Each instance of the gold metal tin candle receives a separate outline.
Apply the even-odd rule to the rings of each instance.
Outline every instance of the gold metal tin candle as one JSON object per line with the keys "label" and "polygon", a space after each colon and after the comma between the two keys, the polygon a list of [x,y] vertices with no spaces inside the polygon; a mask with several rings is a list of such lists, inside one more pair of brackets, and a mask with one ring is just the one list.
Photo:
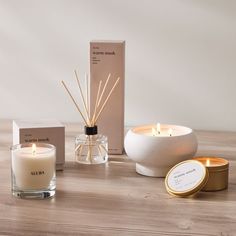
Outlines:
{"label": "gold metal tin candle", "polygon": [[227,189],[228,185],[229,166],[229,162],[223,158],[206,156],[202,156],[200,157],[195,157],[194,160],[196,160],[202,163],[207,169],[209,173],[209,177],[207,182],[205,186],[200,190],[203,191],[217,191]]}

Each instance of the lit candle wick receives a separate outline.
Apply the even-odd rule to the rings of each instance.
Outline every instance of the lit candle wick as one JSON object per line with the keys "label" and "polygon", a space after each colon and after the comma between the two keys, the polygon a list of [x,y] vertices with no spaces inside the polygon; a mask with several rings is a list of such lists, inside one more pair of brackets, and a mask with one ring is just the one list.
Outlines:
{"label": "lit candle wick", "polygon": [[157,136],[156,133],[156,131],[153,127],[152,130],[152,134],[153,136]]}
{"label": "lit candle wick", "polygon": [[207,159],[206,162],[206,166],[208,166],[209,168],[210,164],[210,159]]}
{"label": "lit candle wick", "polygon": [[32,144],[32,153],[35,157],[36,151],[36,144]]}
{"label": "lit candle wick", "polygon": [[161,132],[161,130],[160,123],[157,123],[157,133],[160,134]]}

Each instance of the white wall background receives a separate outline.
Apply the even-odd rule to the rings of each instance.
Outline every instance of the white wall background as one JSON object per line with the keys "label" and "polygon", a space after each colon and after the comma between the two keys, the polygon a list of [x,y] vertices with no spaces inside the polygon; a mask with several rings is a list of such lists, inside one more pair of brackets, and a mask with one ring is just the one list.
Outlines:
{"label": "white wall background", "polygon": [[93,39],[126,39],[126,124],[133,125],[154,122],[167,122],[186,125],[197,129],[231,130],[236,131],[236,33],[236,1],[224,0],[128,0],[32,0],[0,0],[0,118],[56,118],[62,121],[80,121],[79,116],[62,88],[60,82],[63,78],[73,85],[73,69],[78,66],[83,74],[88,68],[88,57],[89,41]]}

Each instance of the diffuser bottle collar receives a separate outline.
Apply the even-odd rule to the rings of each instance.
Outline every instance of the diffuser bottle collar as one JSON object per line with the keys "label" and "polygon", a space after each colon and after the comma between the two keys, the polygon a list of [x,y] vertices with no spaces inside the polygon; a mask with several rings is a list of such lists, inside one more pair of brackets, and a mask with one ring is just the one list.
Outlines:
{"label": "diffuser bottle collar", "polygon": [[84,126],[84,133],[87,135],[96,135],[98,133],[98,129],[96,125],[95,125],[91,127],[87,126]]}

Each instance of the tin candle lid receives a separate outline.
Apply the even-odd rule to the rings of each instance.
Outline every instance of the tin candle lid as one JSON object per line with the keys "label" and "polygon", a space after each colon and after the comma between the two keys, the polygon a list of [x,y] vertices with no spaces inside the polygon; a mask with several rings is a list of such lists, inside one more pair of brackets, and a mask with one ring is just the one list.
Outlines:
{"label": "tin candle lid", "polygon": [[176,196],[184,197],[192,195],[200,191],[204,186],[208,180],[209,175],[208,171],[204,165],[201,162],[193,160],[188,160],[180,163],[179,163],[172,168],[168,173],[165,180],[165,185],[168,193],[169,193]]}

